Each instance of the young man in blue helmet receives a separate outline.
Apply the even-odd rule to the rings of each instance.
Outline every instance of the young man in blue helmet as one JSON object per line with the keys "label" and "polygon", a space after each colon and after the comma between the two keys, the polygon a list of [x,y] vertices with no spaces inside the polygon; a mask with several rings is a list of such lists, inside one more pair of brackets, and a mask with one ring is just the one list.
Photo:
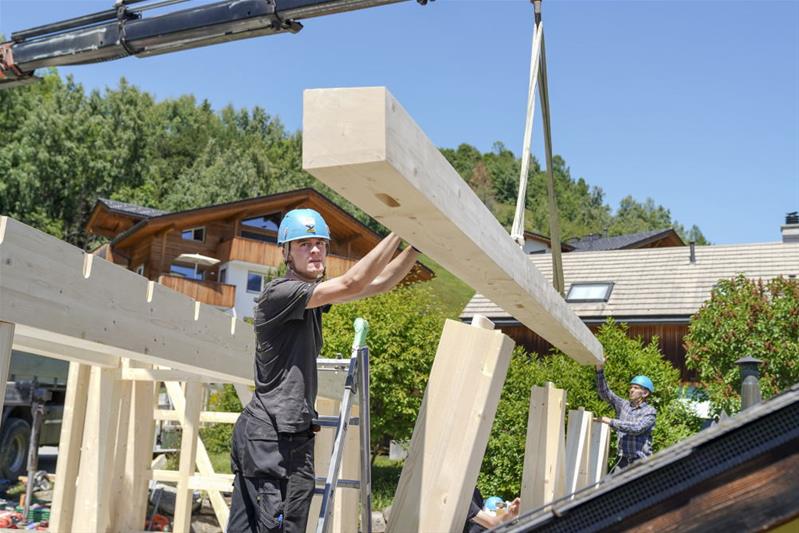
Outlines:
{"label": "young man in blue helmet", "polygon": [[316,360],[322,348],[322,314],[334,303],[342,303],[389,291],[413,268],[418,253],[410,246],[392,260],[401,239],[392,233],[340,277],[323,280],[330,237],[328,226],[319,213],[311,209],[295,209],[285,215],[278,230],[278,243],[281,247],[288,272],[284,277],[270,281],[256,300],[254,327],[256,336],[255,375],[256,388],[252,400],[245,408],[234,429],[231,462],[235,478],[228,532],[304,532],[315,483],[313,459],[314,435],[312,425],[317,388]]}
{"label": "young man in blue helmet", "polygon": [[616,418],[602,417],[598,420],[617,430],[618,443],[617,450],[619,457],[614,472],[625,468],[636,461],[652,455],[652,433],[656,420],[656,411],[654,407],[648,404],[646,400],[654,391],[653,383],[647,376],[641,375],[636,376],[631,380],[628,392],[629,400],[625,400],[612,392],[608,386],[604,374],[604,364],[600,363],[596,366],[597,386],[600,397],[614,407],[616,414]]}

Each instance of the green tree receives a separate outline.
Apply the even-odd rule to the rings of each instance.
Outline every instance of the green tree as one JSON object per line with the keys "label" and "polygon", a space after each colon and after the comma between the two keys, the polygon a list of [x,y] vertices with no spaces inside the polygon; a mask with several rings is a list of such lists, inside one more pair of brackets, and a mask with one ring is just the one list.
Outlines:
{"label": "green tree", "polygon": [[391,439],[401,440],[410,439],[425,389],[443,325],[445,314],[439,302],[422,283],[395,289],[389,293],[359,301],[335,306],[324,318],[324,357],[349,357],[353,336],[353,323],[356,317],[364,317],[369,323],[368,345],[370,350],[372,446],[375,450],[385,447]]}
{"label": "green tree", "polygon": [[[548,380],[567,392],[567,410],[582,407],[598,416],[614,416],[613,407],[600,399],[596,391],[595,370],[591,367],[581,365],[559,352],[548,355],[527,354],[522,348],[517,348],[514,353],[481,469],[479,485],[484,494],[495,494],[508,498],[519,494],[522,472],[531,386],[543,386]],[[656,338],[646,345],[640,339],[628,338],[626,325],[609,320],[596,333],[604,348],[606,359],[605,372],[610,386],[617,394],[624,395],[631,377],[638,374],[648,375],[654,382],[657,391],[650,400],[658,411],[657,422],[653,433],[654,447],[656,451],[672,444],[698,430],[699,422],[679,400],[679,371],[660,354]],[[612,439],[611,455],[615,454],[615,439]]]}
{"label": "green tree", "polygon": [[745,355],[762,359],[760,384],[763,397],[768,398],[799,381],[799,281],[781,277],[766,281],[748,279],[742,274],[734,278],[719,281],[712,291],[710,298],[692,318],[685,341],[687,349],[686,360],[687,367],[696,370],[716,411],[737,412],[740,408],[740,373],[735,361]]}

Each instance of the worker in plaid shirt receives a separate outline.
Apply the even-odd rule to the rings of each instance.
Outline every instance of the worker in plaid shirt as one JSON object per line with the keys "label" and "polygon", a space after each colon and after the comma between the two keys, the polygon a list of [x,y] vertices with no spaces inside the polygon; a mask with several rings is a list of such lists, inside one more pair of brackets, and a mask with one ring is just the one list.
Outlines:
{"label": "worker in plaid shirt", "polygon": [[625,400],[612,392],[608,386],[604,374],[604,366],[601,362],[596,368],[598,394],[601,398],[609,403],[615,408],[616,418],[600,417],[599,421],[607,424],[617,431],[618,441],[618,452],[619,458],[614,471],[622,469],[636,461],[647,457],[652,454],[652,431],[655,425],[656,417],[656,411],[654,407],[648,404],[646,400],[654,391],[653,382],[647,377],[642,375],[636,376],[631,380],[628,395],[630,400]]}

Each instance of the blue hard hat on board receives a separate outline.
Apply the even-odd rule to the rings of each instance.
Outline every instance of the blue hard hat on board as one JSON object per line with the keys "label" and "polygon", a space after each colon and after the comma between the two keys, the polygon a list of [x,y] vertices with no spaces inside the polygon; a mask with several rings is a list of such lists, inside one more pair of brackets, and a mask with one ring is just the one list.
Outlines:
{"label": "blue hard hat on board", "polygon": [[654,393],[654,386],[650,378],[644,375],[637,375],[631,380],[630,384],[635,384],[647,389],[650,393]]}
{"label": "blue hard hat on board", "polygon": [[322,216],[315,210],[307,208],[295,209],[288,212],[281,221],[278,231],[278,244],[283,244],[295,240],[311,238],[320,238],[330,241],[330,235],[329,228]]}
{"label": "blue hard hat on board", "polygon": [[485,509],[491,511],[495,511],[499,508],[504,506],[504,501],[502,498],[495,496],[491,496],[485,500],[484,505]]}

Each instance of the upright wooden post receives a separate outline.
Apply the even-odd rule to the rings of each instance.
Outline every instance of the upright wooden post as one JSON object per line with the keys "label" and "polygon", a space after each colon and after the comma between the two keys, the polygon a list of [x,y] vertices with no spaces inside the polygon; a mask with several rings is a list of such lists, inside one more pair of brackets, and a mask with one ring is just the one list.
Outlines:
{"label": "upright wooden post", "polygon": [[69,366],[64,406],[56,467],[56,475],[50,519],[50,530],[56,533],[67,533],[72,527],[76,490],[76,480],[78,476],[81,456],[81,447],[83,435],[91,367],[73,361]]}
{"label": "upright wooden post", "polygon": [[556,388],[553,383],[547,382],[544,387],[534,386],[531,390],[530,408],[528,417],[527,434],[521,490],[521,508],[522,512],[537,509],[563,496],[565,492],[565,427],[566,391]]}
{"label": "upright wooden post", "polygon": [[590,443],[590,434],[592,418],[592,413],[581,407],[576,410],[569,411],[566,441],[566,494],[570,495],[588,484],[588,451]]}
{"label": "upright wooden post", "polygon": [[[224,532],[227,528],[230,510],[220,490],[208,489],[207,493],[220,526]],[[212,463],[202,440],[198,436],[197,440],[196,459],[196,466],[201,476],[215,476]],[[166,382],[167,392],[175,410],[181,413],[185,411],[186,407],[186,398],[180,386],[174,382]]]}
{"label": "upright wooden post", "polygon": [[114,447],[116,440],[117,419],[119,412],[119,369],[92,367],[90,372],[89,387],[84,430],[81,448],[81,455],[73,519],[70,531],[106,531],[110,517],[111,478],[113,469]]}
{"label": "upright wooden post", "polygon": [[591,439],[589,457],[589,484],[597,484],[607,473],[609,447],[610,443],[610,427],[606,424],[597,421],[593,421],[591,427]]}
{"label": "upright wooden post", "polygon": [[[155,406],[155,381],[136,381],[131,383],[131,394],[128,427],[128,438],[123,475],[117,495],[115,527],[121,531],[133,531],[141,528],[146,516],[148,493],[148,479],[146,472],[150,468],[154,438],[154,427],[153,410]],[[131,367],[150,368],[151,365],[130,361]]]}
{"label": "upright wooden post", "polygon": [[504,334],[447,320],[443,331],[413,434],[409,453],[401,475],[388,526],[389,532],[454,532],[462,530],[510,361],[514,342]]}
{"label": "upright wooden post", "polygon": [[174,532],[189,533],[191,518],[192,490],[189,486],[189,478],[194,474],[198,443],[199,418],[202,405],[203,384],[194,382],[186,382],[185,387],[185,393],[186,401],[181,422],[182,432],[179,468],[179,478],[177,489],[174,518]]}
{"label": "upright wooden post", "polygon": [[12,353],[12,349],[15,325],[11,323],[5,322],[0,322],[0,415],[2,413],[5,396],[6,385],[7,381]]}

